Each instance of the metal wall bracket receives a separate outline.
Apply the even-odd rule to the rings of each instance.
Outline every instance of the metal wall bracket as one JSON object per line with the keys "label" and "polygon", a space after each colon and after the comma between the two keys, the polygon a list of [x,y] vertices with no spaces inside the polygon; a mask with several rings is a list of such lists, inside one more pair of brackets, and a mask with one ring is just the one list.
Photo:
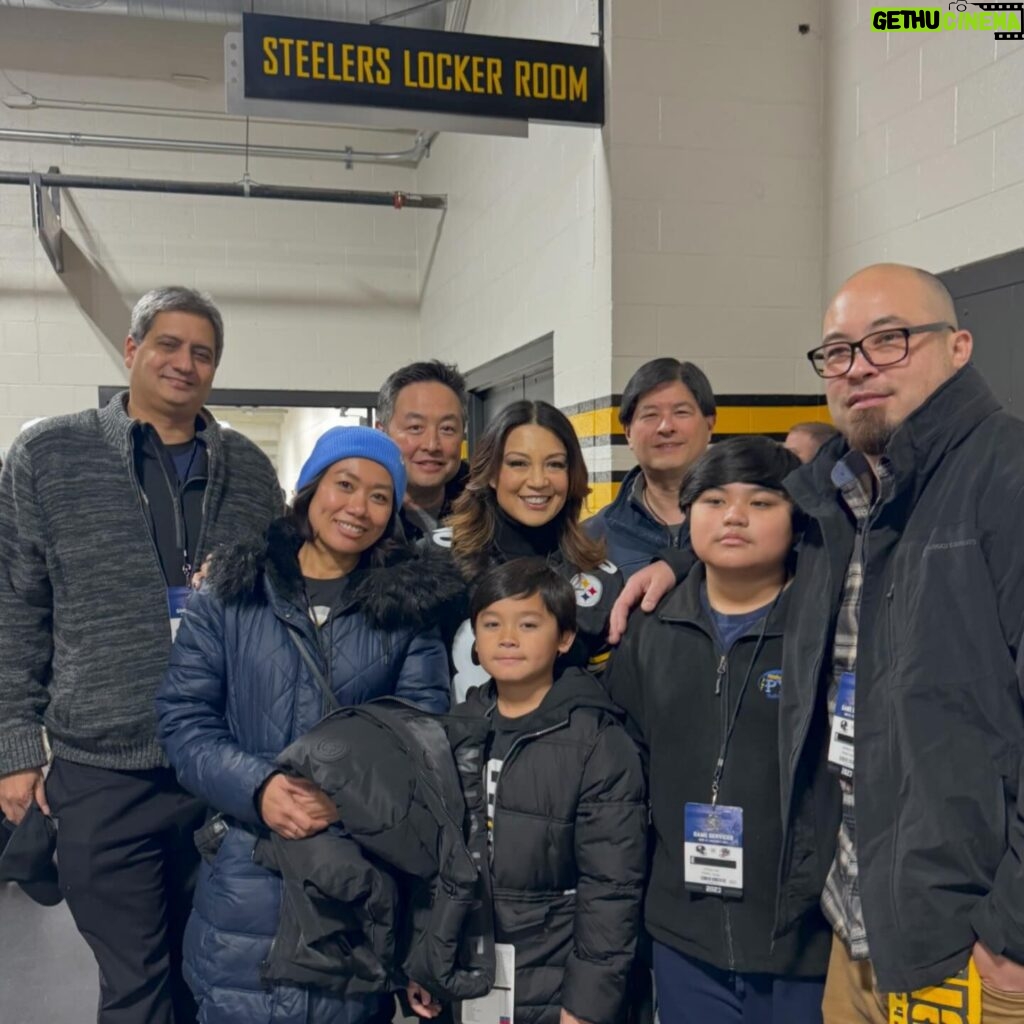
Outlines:
{"label": "metal wall bracket", "polygon": [[[51,183],[44,184],[42,175],[37,172],[30,172],[29,179],[33,221],[33,226],[42,247],[57,273],[62,274],[64,270],[60,185]],[[59,168],[51,166],[47,173],[47,177],[60,174]]]}

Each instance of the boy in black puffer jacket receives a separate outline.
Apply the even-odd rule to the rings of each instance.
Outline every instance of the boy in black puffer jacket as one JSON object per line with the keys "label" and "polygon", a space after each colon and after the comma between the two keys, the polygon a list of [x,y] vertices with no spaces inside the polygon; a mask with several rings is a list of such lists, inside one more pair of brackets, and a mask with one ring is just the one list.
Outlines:
{"label": "boy in black puffer jacket", "polygon": [[[571,648],[575,634],[576,600],[572,586],[539,559],[525,558],[509,562],[487,572],[474,592],[470,613],[476,637],[474,652],[492,680],[473,690],[455,713],[491,720],[485,762],[496,942],[499,946],[498,982],[489,999],[501,1000],[502,963],[514,966],[514,1007],[495,1009],[494,1018],[514,1016],[515,1024],[615,1024],[621,1019],[623,998],[640,926],[640,906],[646,863],[646,818],[642,769],[638,753],[619,720],[621,714],[595,679],[580,669],[568,668],[555,679],[555,660]],[[442,1009],[430,996],[432,978],[413,978],[409,986],[410,1003],[419,1016],[436,1017]]]}

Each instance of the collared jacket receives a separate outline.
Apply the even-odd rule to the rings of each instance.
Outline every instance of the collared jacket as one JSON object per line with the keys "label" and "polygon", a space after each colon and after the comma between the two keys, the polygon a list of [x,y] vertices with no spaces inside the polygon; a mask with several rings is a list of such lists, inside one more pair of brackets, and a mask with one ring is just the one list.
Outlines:
{"label": "collared jacket", "polygon": [[[782,670],[784,633],[790,620],[789,591],[783,592],[767,617],[734,642],[727,654],[719,652],[713,626],[700,600],[706,572],[700,562],[651,614],[636,611],[604,679],[614,700],[625,709],[644,756],[654,832],[653,863],[646,896],[645,924],[652,937],[673,949],[723,970],[795,977],[824,976],[830,947],[830,931],[817,906],[808,907],[795,927],[777,941],[774,937],[777,879],[782,843],[778,779],[778,700],[790,682]],[[687,803],[710,803],[713,774],[732,717],[736,722],[726,754],[718,803],[743,809],[743,895],[735,899],[688,891],[684,884],[684,809]]]}
{"label": "collared jacket", "polygon": [[638,465],[627,474],[614,501],[582,524],[585,532],[594,539],[603,539],[607,545],[609,559],[616,564],[625,579],[661,556],[665,549],[689,549],[689,527],[686,521],[675,535],[667,526],[656,521],[647,508],[633,494],[638,479],[643,473]]}
{"label": "collared jacket", "polygon": [[[531,722],[530,731],[517,738],[504,758],[495,794],[491,872],[496,941],[515,946],[515,1024],[558,1024],[562,1007],[591,1024],[618,1023],[640,927],[642,891],[647,858],[643,775],[639,755],[621,723],[621,713],[592,675],[571,667],[560,675]],[[453,715],[489,719],[497,702],[494,682],[475,689]],[[414,978],[430,991],[430,979]]]}
{"label": "collared jacket", "polygon": [[[55,756],[83,764],[119,770],[143,770],[167,764],[157,738],[153,701],[171,649],[167,583],[162,569],[146,498],[136,470],[143,430],[126,412],[127,393],[120,393],[103,408],[47,419],[22,433],[12,444],[0,475],[0,775],[45,764],[44,724]],[[268,458],[239,433],[221,430],[211,414],[203,411],[206,482],[199,508],[200,527],[191,549],[197,566],[215,546],[262,534],[283,508],[281,488]]]}
{"label": "collared jacket", "polygon": [[[963,968],[978,937],[992,951],[1024,964],[1024,657],[1024,552],[1019,529],[1024,516],[1024,423],[1003,411],[976,369],[968,365],[940,387],[897,429],[886,449],[894,480],[887,498],[873,509],[867,526],[856,669],[855,814],[860,890],[872,964],[882,991],[909,991],[938,983]],[[801,544],[784,659],[780,736],[784,841],[779,923],[783,927],[819,897],[833,856],[838,818],[838,792],[823,770],[827,725],[826,698],[837,609],[854,540],[854,524],[831,480],[832,469],[848,448],[840,437],[786,479],[786,490],[812,519]]]}
{"label": "collared jacket", "polygon": [[217,550],[206,582],[188,603],[157,702],[160,738],[183,786],[223,814],[229,828],[212,864],[203,863],[184,943],[185,975],[199,1002],[201,1024],[248,1020],[279,1024],[355,1024],[376,1012],[376,995],[356,1000],[293,985],[265,985],[260,973],[280,923],[281,878],[252,861],[255,843],[266,831],[256,808],[261,787],[277,769],[275,760],[282,750],[317,724],[326,710],[324,692],[299,648],[317,663],[339,706],[355,705],[383,696],[398,696],[432,712],[447,710],[449,687],[446,653],[432,625],[444,592],[444,577],[413,557],[389,567],[354,571],[340,604],[318,634],[309,614],[297,558],[301,540],[285,519],[273,524],[264,544]]}

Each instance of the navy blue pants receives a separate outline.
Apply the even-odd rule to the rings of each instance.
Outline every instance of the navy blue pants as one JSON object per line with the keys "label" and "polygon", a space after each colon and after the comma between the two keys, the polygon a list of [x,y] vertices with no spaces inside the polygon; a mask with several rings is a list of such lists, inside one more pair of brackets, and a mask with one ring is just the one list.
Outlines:
{"label": "navy blue pants", "polygon": [[683,955],[655,941],[653,951],[653,961],[659,1024],[822,1024],[822,1004],[825,978],[783,978],[762,974],[743,974],[722,970]]}

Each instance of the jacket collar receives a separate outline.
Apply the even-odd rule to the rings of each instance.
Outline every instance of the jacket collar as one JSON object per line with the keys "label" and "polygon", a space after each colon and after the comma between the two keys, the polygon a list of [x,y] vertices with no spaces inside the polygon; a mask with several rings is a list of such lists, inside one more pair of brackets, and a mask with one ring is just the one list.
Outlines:
{"label": "jacket collar", "polygon": [[[421,630],[435,624],[449,602],[463,595],[465,586],[450,558],[441,553],[399,550],[387,566],[359,568],[350,575],[340,611],[356,609],[363,613],[374,627],[387,630],[404,629]],[[306,611],[303,579],[297,556],[303,539],[285,517],[271,523],[264,539],[221,546],[214,551],[205,585],[214,595],[225,602],[251,601],[269,605],[278,613],[285,614],[290,606]]]}
{"label": "jacket collar", "polygon": [[[706,569],[702,562],[697,562],[685,578],[663,601],[656,613],[659,619],[665,623],[694,625],[714,637],[713,627],[701,602],[701,589],[706,579]],[[787,586],[771,611],[765,631],[765,637],[782,636],[791,587]]]}
{"label": "jacket collar", "polygon": [[[127,411],[129,391],[125,390],[113,396],[107,405],[99,411],[99,419],[104,437],[122,456],[127,462],[131,462],[133,446],[133,430],[141,422],[130,417]],[[211,467],[218,463],[223,446],[223,438],[219,425],[210,411],[204,408],[199,413],[204,425],[202,439],[209,455]]]}
{"label": "jacket collar", "polygon": [[[894,433],[885,453],[892,466],[895,492],[908,493],[910,502],[914,502],[947,453],[954,448],[987,417],[1000,410],[1001,406],[976,368],[969,363],[940,386]],[[850,449],[844,438],[838,437],[827,443],[812,462],[795,470],[784,481],[788,493],[805,512],[817,516],[834,509],[836,489],[832,481],[832,471],[835,465]]]}
{"label": "jacket collar", "polygon": [[636,465],[624,478],[615,499],[608,507],[606,518],[635,531],[639,525],[652,534],[657,534],[659,538],[664,538],[668,529],[655,520],[643,503],[635,499],[634,492],[637,480],[642,476],[642,468]]}

